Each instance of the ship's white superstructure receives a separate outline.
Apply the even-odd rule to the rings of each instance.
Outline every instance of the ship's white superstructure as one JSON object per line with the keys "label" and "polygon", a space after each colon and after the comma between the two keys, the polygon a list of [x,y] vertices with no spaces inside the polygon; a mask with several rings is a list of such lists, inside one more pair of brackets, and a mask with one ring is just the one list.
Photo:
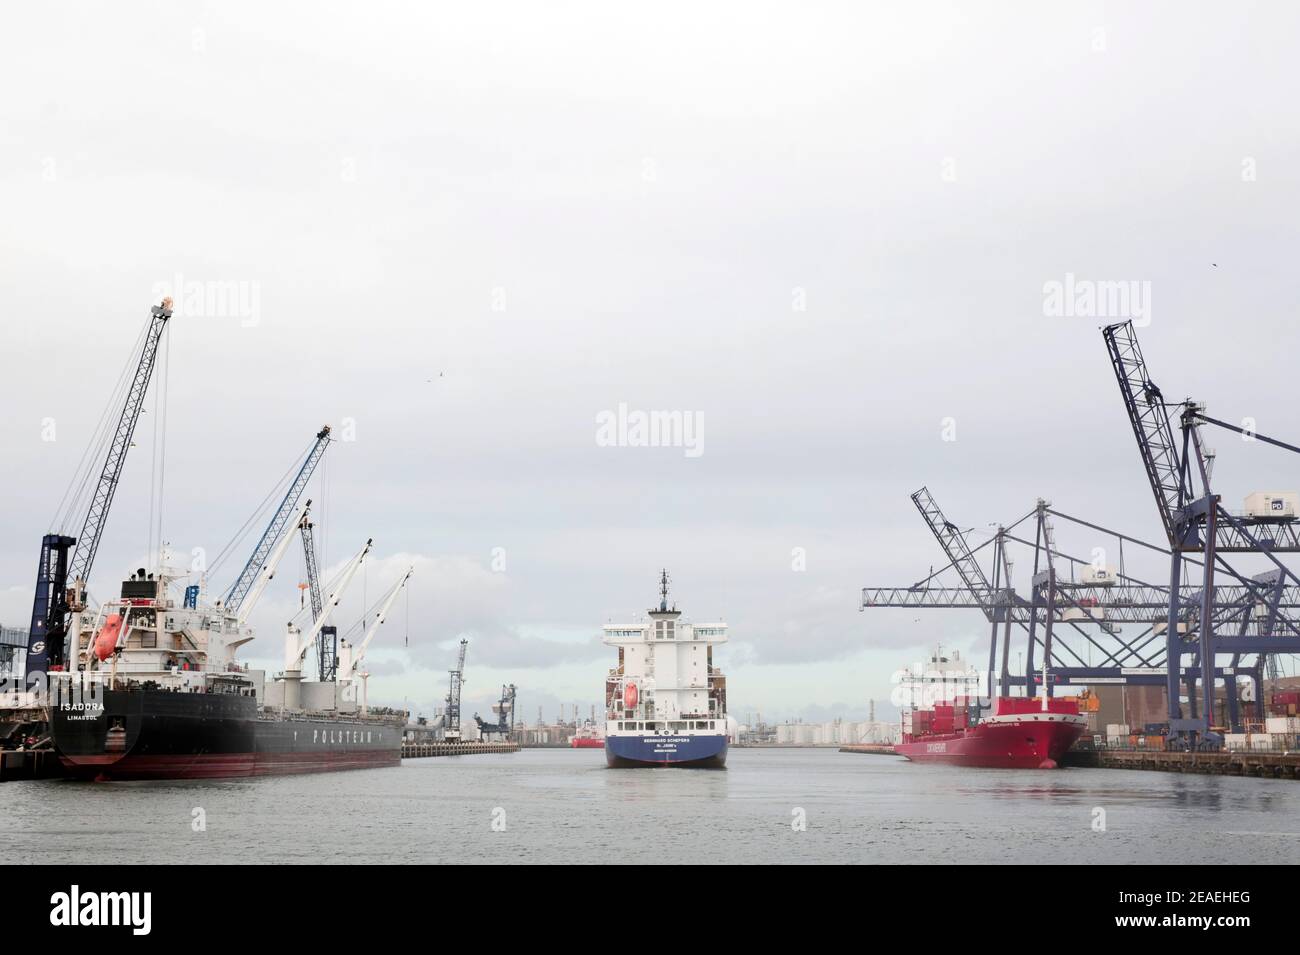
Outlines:
{"label": "ship's white superstructure", "polygon": [[[727,641],[726,623],[684,623],[681,612],[668,604],[666,571],[661,577],[661,601],[658,608],[650,610],[644,622],[604,625],[602,642],[618,649],[618,662],[606,678],[606,752],[613,758],[668,764],[724,756],[727,732],[726,681],[721,669],[714,665],[713,648]],[[712,751],[714,741],[721,739],[721,753]],[[650,758],[642,760],[638,753],[647,753]]]}

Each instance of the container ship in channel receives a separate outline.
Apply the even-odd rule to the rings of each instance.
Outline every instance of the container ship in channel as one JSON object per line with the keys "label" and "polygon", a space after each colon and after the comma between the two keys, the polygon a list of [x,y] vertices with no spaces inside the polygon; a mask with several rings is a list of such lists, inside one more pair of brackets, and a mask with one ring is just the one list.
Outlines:
{"label": "container ship in channel", "polygon": [[[1079,713],[1078,702],[1070,698],[998,696],[986,708],[974,691],[980,680],[961,665],[958,652],[950,659],[936,650],[924,675],[905,677],[905,685],[913,692],[913,704],[904,709],[901,741],[895,747],[895,752],[913,761],[945,763],[975,767],[1032,769],[1057,767],[1062,757],[1084,732],[1087,718]],[[914,704],[917,692],[939,701],[922,706]]]}
{"label": "container ship in channel", "polygon": [[726,623],[694,624],[681,622],[681,612],[668,604],[668,572],[660,573],[660,602],[644,623],[604,625],[602,642],[618,648],[618,665],[609,671],[605,687],[607,721],[604,742],[607,766],[619,768],[657,766],[724,768],[728,749],[725,675],[713,665],[713,647],[727,640]]}

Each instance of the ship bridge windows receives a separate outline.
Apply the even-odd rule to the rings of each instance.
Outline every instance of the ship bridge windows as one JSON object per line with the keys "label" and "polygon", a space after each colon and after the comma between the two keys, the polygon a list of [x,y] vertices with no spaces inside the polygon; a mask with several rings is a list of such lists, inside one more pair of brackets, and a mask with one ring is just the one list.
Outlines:
{"label": "ship bridge windows", "polygon": [[675,622],[671,620],[660,620],[656,622],[655,637],[658,640],[666,639],[671,640],[675,638]]}

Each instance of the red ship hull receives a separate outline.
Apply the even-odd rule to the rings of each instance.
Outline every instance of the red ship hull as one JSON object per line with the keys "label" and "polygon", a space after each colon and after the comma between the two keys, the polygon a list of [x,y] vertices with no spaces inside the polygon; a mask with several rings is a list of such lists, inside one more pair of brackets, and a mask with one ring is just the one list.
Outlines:
{"label": "red ship hull", "polygon": [[588,737],[574,737],[571,741],[571,748],[591,748],[604,749],[606,743],[603,739]]}
{"label": "red ship hull", "polygon": [[59,756],[67,777],[80,779],[115,780],[210,779],[329,772],[342,770],[392,767],[401,765],[400,753],[370,751],[346,753],[243,753],[140,756]]}
{"label": "red ship hull", "polygon": [[1084,731],[1085,721],[1080,717],[1057,713],[997,716],[961,732],[910,737],[895,746],[896,753],[916,762],[935,762],[974,767],[1031,769],[1056,767],[1064,755]]}

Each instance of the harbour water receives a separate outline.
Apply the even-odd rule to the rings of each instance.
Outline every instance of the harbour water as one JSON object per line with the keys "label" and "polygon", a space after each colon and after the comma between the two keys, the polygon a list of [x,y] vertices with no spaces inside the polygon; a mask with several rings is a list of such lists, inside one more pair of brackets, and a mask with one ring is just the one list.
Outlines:
{"label": "harbour water", "polygon": [[133,783],[14,782],[0,785],[0,812],[6,820],[0,863],[495,863],[677,863],[1000,863],[1300,862],[1300,787],[1293,781],[1112,770],[1005,771],[910,764],[894,757],[842,754],[830,749],[732,749],[726,770],[606,769],[602,750],[552,750],[408,761],[401,768],[213,782]]}

